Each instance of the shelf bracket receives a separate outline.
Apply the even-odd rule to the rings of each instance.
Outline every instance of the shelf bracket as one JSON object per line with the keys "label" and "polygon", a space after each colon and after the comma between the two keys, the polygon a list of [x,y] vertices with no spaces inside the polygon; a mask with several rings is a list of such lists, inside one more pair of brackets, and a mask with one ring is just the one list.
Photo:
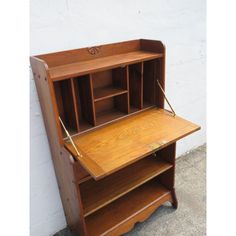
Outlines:
{"label": "shelf bracket", "polygon": [[60,117],[59,115],[59,119],[62,126],[64,130],[72,145],[76,152],[79,157],[82,157],[82,155],[78,150],[71,136],[67,130],[63,122]]}
{"label": "shelf bracket", "polygon": [[165,92],[160,83],[158,79],[157,78],[157,83],[164,96],[165,99],[171,109],[173,116],[176,116],[176,114],[168,99],[166,96]]}

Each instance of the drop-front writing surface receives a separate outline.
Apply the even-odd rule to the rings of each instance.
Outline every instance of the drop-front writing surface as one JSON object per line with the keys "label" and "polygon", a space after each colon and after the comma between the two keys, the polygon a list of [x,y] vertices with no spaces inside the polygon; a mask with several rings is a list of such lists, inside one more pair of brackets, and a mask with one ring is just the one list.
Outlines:
{"label": "drop-front writing surface", "polygon": [[169,112],[162,109],[153,108],[133,116],[131,116],[117,122],[74,138],[74,142],[80,149],[84,155],[83,157],[78,157],[73,147],[70,143],[66,143],[66,146],[70,151],[90,173],[95,179],[98,179],[112,173],[149,154],[162,148],[199,129],[200,127],[190,122],[172,114]]}

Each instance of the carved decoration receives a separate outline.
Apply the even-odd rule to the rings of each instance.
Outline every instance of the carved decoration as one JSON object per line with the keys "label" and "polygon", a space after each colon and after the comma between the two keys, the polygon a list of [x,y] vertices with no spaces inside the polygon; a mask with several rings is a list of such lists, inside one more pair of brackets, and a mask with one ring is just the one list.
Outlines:
{"label": "carved decoration", "polygon": [[89,46],[88,51],[91,55],[95,55],[100,53],[101,46],[98,46],[94,47],[90,47]]}

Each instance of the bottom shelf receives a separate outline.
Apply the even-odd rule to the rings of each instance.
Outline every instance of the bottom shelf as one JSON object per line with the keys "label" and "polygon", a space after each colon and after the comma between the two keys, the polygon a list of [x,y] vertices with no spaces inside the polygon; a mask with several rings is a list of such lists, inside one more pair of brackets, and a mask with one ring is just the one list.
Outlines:
{"label": "bottom shelf", "polygon": [[150,109],[154,107],[156,107],[156,105],[144,102],[146,103],[143,104],[143,108],[142,109],[132,106],[130,106],[130,114],[133,113],[137,113],[145,110]]}
{"label": "bottom shelf", "polygon": [[[68,128],[67,127],[67,131],[68,131],[70,135],[76,135],[78,132],[76,129]],[[65,131],[63,130],[65,129],[62,130],[63,138],[67,138],[67,135]]]}
{"label": "bottom shelf", "polygon": [[87,130],[93,127],[93,125],[92,125],[86,121],[82,120],[80,120],[80,132],[83,131]]}
{"label": "bottom shelf", "polygon": [[[171,200],[171,195],[169,190],[157,182],[157,178],[146,183],[140,187],[134,190],[117,200],[85,218],[88,234],[92,236],[101,235],[105,235],[110,233],[121,234],[126,232],[130,230],[136,222],[145,220],[156,208],[165,202]],[[122,229],[122,224],[126,230]]]}
{"label": "bottom shelf", "polygon": [[126,115],[126,113],[120,111],[115,109],[113,109],[111,110],[102,112],[98,114],[97,115],[97,125],[100,125],[107,122],[117,119]]}
{"label": "bottom shelf", "polygon": [[141,111],[141,109],[133,106],[130,106],[130,113],[134,113],[140,111]]}
{"label": "bottom shelf", "polygon": [[148,102],[144,101],[143,104],[143,109],[150,108],[150,107],[154,107],[157,105],[153,104],[152,104]]}

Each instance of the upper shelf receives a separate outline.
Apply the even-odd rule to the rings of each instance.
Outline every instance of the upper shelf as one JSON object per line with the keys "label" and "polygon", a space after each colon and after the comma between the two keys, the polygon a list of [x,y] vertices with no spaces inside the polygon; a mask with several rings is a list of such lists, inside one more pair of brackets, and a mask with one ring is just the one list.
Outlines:
{"label": "upper shelf", "polygon": [[133,51],[133,52],[118,54],[110,56],[103,57],[91,60],[82,61],[74,63],[58,66],[49,68],[49,73],[50,77],[54,80],[59,80],[67,78],[69,78],[86,74],[94,72],[96,72],[120,66],[124,66],[128,64],[131,64],[136,63],[142,61],[150,60],[162,57],[164,55],[161,53],[156,53],[145,51]]}
{"label": "upper shelf", "polygon": [[140,159],[145,157],[154,152],[200,129],[200,127],[192,123],[177,116],[174,117],[170,112],[155,107],[155,108],[145,111],[134,116],[131,116],[112,124],[79,136],[74,137],[74,141],[82,154],[82,157],[78,157],[74,149],[70,143],[65,144],[67,148],[80,162],[95,179],[99,179],[112,173]]}
{"label": "upper shelf", "polygon": [[128,92],[128,90],[117,88],[115,88],[111,86],[110,87],[100,88],[94,89],[94,98],[95,102],[108,98],[119,95],[123,94]]}

